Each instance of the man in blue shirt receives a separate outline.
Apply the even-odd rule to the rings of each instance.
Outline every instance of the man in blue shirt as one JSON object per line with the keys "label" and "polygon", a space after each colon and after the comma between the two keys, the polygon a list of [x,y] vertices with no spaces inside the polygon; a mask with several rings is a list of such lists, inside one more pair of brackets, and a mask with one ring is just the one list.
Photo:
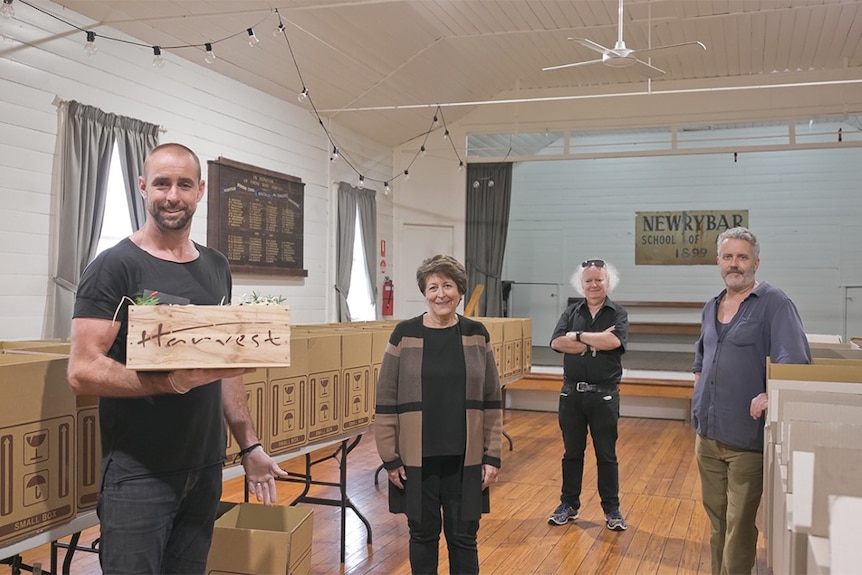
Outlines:
{"label": "man in blue shirt", "polygon": [[755,522],[763,485],[764,414],[767,406],[766,383],[766,357],[775,363],[811,363],[811,354],[800,316],[794,304],[782,290],[755,279],[760,249],[756,236],[745,227],[727,229],[717,238],[718,266],[726,287],[719,295],[707,302],[703,310],[701,335],[697,342],[693,367],[695,378],[692,421],[697,432],[695,450],[701,479],[703,504],[710,521],[710,540],[713,574],[750,573],[755,563],[758,532]]}

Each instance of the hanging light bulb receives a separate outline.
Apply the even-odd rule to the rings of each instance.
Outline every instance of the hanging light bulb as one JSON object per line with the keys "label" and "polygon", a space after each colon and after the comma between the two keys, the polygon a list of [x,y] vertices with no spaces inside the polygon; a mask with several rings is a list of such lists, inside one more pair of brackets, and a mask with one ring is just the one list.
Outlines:
{"label": "hanging light bulb", "polygon": [[363,189],[365,184],[365,179],[364,175],[359,174],[358,188]]}
{"label": "hanging light bulb", "polygon": [[260,41],[256,36],[252,28],[247,28],[248,37],[248,41],[249,45],[253,48],[258,46]]}
{"label": "hanging light bulb", "polygon": [[339,156],[339,152],[337,148],[338,147],[333,147],[333,150],[330,159],[330,161],[335,161],[337,160]]}
{"label": "hanging light bulb", "polygon": [[211,43],[205,43],[206,54],[204,59],[207,64],[213,64],[217,58],[213,50]]}
{"label": "hanging light bulb", "polygon": [[278,37],[283,35],[285,31],[286,28],[283,22],[279,22],[278,26],[273,30],[272,34],[274,37]]}
{"label": "hanging light bulb", "polygon": [[478,189],[480,186],[480,182],[477,180],[475,180],[472,185],[472,186],[474,189]]}
{"label": "hanging light bulb", "polygon": [[97,53],[98,49],[95,43],[95,32],[91,31],[86,31],[87,40],[84,46],[84,50],[87,55],[91,57]]}
{"label": "hanging light bulb", "polygon": [[447,130],[446,128],[443,135],[443,139],[446,140],[448,140],[450,136],[448,128]]}
{"label": "hanging light bulb", "polygon": [[409,174],[409,170],[407,169],[405,169],[403,173],[404,173],[405,179],[405,180],[409,180],[410,176]]}
{"label": "hanging light bulb", "polygon": [[435,128],[439,126],[439,122],[438,117],[436,114],[433,117],[433,125]]}
{"label": "hanging light bulb", "polygon": [[390,185],[388,181],[385,181],[384,184],[384,195],[388,196],[390,194],[391,190],[391,189]]}
{"label": "hanging light bulb", "polygon": [[154,57],[152,63],[153,67],[160,69],[164,67],[165,61],[161,54],[161,48],[158,46],[153,46],[153,51]]}
{"label": "hanging light bulb", "polygon": [[494,187],[494,183],[493,179],[489,179],[488,182],[488,186],[489,188]]}
{"label": "hanging light bulb", "polygon": [[304,85],[301,91],[298,95],[297,98],[300,103],[304,103],[307,99],[309,95],[309,90]]}
{"label": "hanging light bulb", "polygon": [[426,154],[426,149],[424,143],[422,146],[421,144],[420,151],[423,156],[427,155]]}
{"label": "hanging light bulb", "polygon": [[464,162],[460,160],[459,161],[458,171],[462,171],[464,167]]}
{"label": "hanging light bulb", "polygon": [[2,8],[0,6],[0,15],[6,18],[13,18],[15,12],[14,8],[12,4],[13,0],[3,0]]}

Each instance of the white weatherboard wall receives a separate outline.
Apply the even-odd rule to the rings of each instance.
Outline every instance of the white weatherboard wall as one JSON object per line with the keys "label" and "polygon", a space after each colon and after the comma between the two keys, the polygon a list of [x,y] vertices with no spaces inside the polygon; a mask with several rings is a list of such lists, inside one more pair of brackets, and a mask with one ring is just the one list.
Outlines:
{"label": "white weatherboard wall", "polygon": [[[4,39],[0,44],[0,193],[4,206],[0,218],[0,339],[43,338],[51,299],[51,258],[56,240],[57,208],[51,191],[58,110],[52,103],[55,98],[78,101],[110,112],[162,125],[161,142],[178,141],[197,151],[203,164],[220,156],[302,178],[305,185],[304,266],[309,272],[307,278],[234,277],[234,296],[250,291],[286,296],[294,323],[320,323],[334,319],[335,205],[335,181],[354,181],[357,175],[342,163],[329,161],[330,144],[316,118],[307,111],[225,78],[206,66],[193,64],[165,52],[166,66],[154,70],[150,49],[117,42],[99,41],[99,52],[90,59],[82,50],[81,36],[66,25],[24,5],[16,6],[16,19],[0,22]],[[368,140],[339,130],[336,124],[329,129],[353,154],[352,158],[368,178],[382,179],[391,174],[391,150]],[[192,238],[199,243],[207,243],[206,197],[193,221]],[[379,226],[390,226],[378,232],[381,237],[391,237],[391,203],[378,193]],[[91,22],[50,2],[40,2],[40,6],[83,27]],[[235,49],[250,49],[239,37]]]}
{"label": "white weatherboard wall", "polygon": [[[844,285],[848,278],[858,281],[859,261],[851,262],[844,252],[862,243],[858,223],[862,218],[862,196],[858,193],[862,176],[862,148],[834,149],[744,153],[734,163],[732,154],[624,158],[521,163],[514,168],[510,224],[503,279],[516,281],[512,294],[517,313],[534,317],[533,326],[556,322],[569,297],[578,294],[567,282],[576,265],[586,258],[601,257],[616,264],[622,280],[612,297],[622,300],[649,301],[706,301],[724,287],[716,266],[635,266],[635,213],[641,211],[722,210],[749,210],[749,225],[761,242],[761,264],[756,277],[784,289],[796,303],[808,333],[842,333],[844,322]],[[560,295],[525,311],[525,286],[519,291],[518,282],[559,284]],[[534,333],[534,342],[548,342],[551,333]],[[692,317],[680,321],[699,321],[698,311]]]}

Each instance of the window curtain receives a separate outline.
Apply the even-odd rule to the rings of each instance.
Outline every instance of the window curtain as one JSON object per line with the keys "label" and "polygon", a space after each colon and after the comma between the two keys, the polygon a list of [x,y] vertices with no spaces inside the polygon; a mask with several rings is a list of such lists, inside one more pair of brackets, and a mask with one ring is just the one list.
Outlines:
{"label": "window curtain", "polygon": [[[119,135],[123,143],[120,149],[121,159],[125,157],[123,170],[128,173],[134,170],[141,173],[148,138],[140,137],[140,141],[130,133],[139,130],[145,133],[158,135],[158,127],[118,116],[74,101],[60,104],[59,113],[65,115],[65,122],[60,122],[62,133],[58,134],[59,158],[59,224],[52,323],[47,331],[53,337],[67,338],[70,333],[75,294],[81,274],[94,255],[101,232],[113,146]],[[127,193],[136,196],[137,182],[126,175]]]}
{"label": "window curtain", "polygon": [[489,317],[503,317],[502,269],[507,237],[511,197],[512,163],[496,163],[492,164],[472,164],[467,168],[466,253],[465,263],[468,279],[467,302],[478,284],[483,284],[484,288],[477,310],[477,315]]}
{"label": "window curtain", "polygon": [[138,180],[139,176],[143,174],[144,161],[149,152],[158,145],[159,137],[159,126],[131,118],[117,116],[115,128],[116,140],[130,212],[131,226],[134,231],[139,230],[144,224],[146,217],[146,208],[144,199],[139,191]]}
{"label": "window curtain", "polygon": [[340,181],[338,189],[338,214],[336,280],[335,287],[338,299],[338,322],[351,322],[351,317],[347,299],[350,287],[354,245],[356,234],[356,221],[358,209],[361,236],[365,253],[366,265],[368,276],[371,280],[371,289],[375,302],[377,297],[377,288],[375,279],[375,266],[377,227],[376,192],[370,189],[361,189]]}

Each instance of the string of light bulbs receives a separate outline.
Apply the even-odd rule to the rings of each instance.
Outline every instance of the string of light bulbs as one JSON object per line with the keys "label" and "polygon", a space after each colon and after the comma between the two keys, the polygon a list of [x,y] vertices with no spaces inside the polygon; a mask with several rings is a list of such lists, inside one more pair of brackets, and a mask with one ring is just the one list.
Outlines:
{"label": "string of light bulbs", "polygon": [[[254,30],[274,15],[279,22],[272,33],[274,37],[283,36],[285,40],[301,86],[297,99],[300,104],[308,103],[323,130],[332,149],[329,161],[335,161],[341,158],[356,175],[359,188],[363,188],[367,182],[374,182],[383,184],[386,196],[391,192],[391,183],[402,177],[407,181],[410,177],[410,170],[418,158],[425,155],[427,142],[430,134],[442,127],[444,140],[448,141],[457,160],[459,171],[463,170],[465,164],[451,138],[441,105],[437,105],[431,122],[428,129],[409,140],[415,140],[422,138],[421,145],[403,171],[395,174],[386,179],[370,178],[361,172],[350,158],[340,147],[326,126],[313,100],[311,92],[304,81],[287,32],[287,28],[277,8],[272,11],[252,26],[226,36],[206,42],[195,44],[182,44],[166,46],[145,44],[141,42],[114,37],[83,28],[26,0],[16,0],[20,3],[85,34],[86,38],[83,49],[89,57],[95,56],[99,49],[96,43],[97,39],[128,44],[151,49],[153,54],[152,65],[159,70],[165,66],[165,60],[162,54],[163,50],[174,50],[192,48],[204,50],[204,61],[208,64],[213,64],[217,59],[213,46],[245,34],[250,48],[258,47],[260,41]],[[0,16],[10,19],[15,16],[14,0],[2,0],[0,7]]]}

